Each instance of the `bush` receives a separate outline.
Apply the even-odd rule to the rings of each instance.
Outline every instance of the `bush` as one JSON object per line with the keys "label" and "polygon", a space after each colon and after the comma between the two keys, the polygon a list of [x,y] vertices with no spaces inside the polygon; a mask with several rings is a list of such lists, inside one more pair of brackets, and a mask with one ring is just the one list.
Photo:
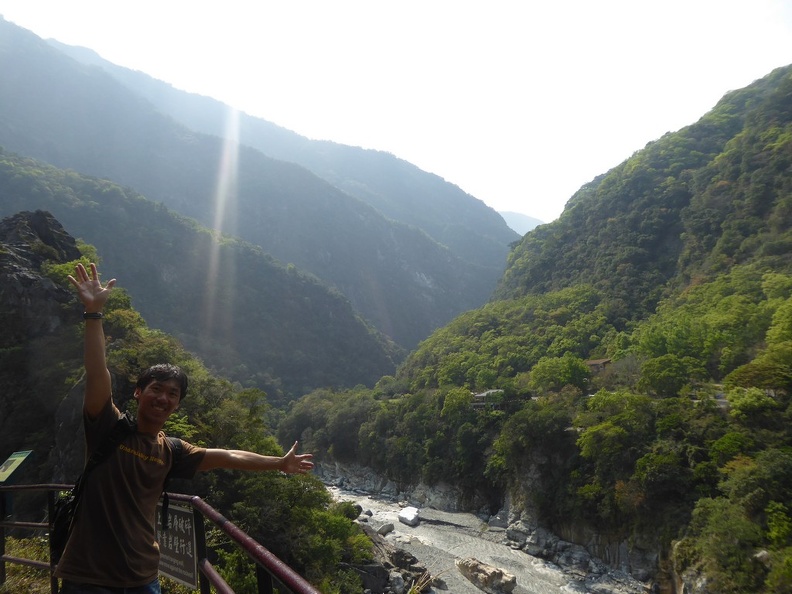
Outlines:
{"label": "bush", "polygon": [[[10,562],[6,567],[6,583],[0,587],[0,594],[16,594],[22,592],[29,594],[50,594],[50,582],[48,572],[31,567]],[[5,554],[13,557],[48,562],[49,558],[49,546],[47,537],[42,537],[19,539],[11,537],[7,537],[5,542],[6,548]]]}

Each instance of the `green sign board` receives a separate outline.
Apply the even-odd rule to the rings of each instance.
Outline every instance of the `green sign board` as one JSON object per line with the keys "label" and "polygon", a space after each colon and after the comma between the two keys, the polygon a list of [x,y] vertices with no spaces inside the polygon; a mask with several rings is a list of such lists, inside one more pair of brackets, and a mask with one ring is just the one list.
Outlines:
{"label": "green sign board", "polygon": [[0,484],[7,482],[11,477],[11,476],[22,464],[33,451],[20,451],[12,453],[0,466]]}

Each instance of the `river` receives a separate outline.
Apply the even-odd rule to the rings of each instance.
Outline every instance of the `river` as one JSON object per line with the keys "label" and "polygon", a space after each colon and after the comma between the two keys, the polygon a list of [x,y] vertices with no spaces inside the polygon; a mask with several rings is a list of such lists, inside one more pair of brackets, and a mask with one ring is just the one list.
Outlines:
{"label": "river", "polygon": [[429,508],[420,508],[420,524],[412,527],[400,522],[398,516],[402,508],[399,504],[367,495],[328,487],[336,500],[352,501],[360,505],[364,513],[360,518],[376,529],[387,523],[393,524],[394,530],[386,535],[386,539],[396,547],[407,551],[417,558],[432,574],[445,582],[445,588],[433,588],[431,592],[453,594],[481,594],[481,590],[466,579],[455,566],[455,560],[471,557],[514,575],[517,583],[513,594],[580,594],[585,593],[608,594],[647,594],[646,586],[623,573],[616,571],[585,579],[565,571],[558,566],[515,549],[507,544],[504,530],[491,528],[474,514],[445,512]]}

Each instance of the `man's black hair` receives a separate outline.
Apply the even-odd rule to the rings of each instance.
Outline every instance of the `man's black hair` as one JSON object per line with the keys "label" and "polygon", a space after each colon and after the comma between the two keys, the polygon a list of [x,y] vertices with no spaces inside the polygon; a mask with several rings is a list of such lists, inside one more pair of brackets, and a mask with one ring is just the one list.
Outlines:
{"label": "man's black hair", "polygon": [[136,383],[136,389],[143,390],[153,381],[163,382],[168,380],[175,379],[179,383],[180,389],[180,401],[186,396],[188,385],[188,378],[184,371],[178,366],[166,363],[162,363],[151,366],[140,375]]}

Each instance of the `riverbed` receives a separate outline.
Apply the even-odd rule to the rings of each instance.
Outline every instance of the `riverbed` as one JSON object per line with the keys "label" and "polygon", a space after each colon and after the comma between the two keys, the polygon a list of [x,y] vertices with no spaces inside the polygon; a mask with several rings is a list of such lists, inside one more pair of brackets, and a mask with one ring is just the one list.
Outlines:
{"label": "riverbed", "polygon": [[435,576],[445,583],[431,590],[438,594],[481,594],[482,591],[465,578],[455,566],[455,560],[471,557],[516,576],[515,594],[647,594],[646,585],[621,572],[614,571],[596,578],[585,579],[567,572],[558,566],[527,554],[508,545],[504,530],[490,527],[474,514],[445,512],[429,508],[421,508],[419,525],[412,527],[400,522],[398,516],[404,505],[364,494],[346,491],[333,487],[328,487],[335,499],[355,502],[363,509],[361,520],[371,525],[375,530],[386,524],[392,524],[395,529],[384,537],[395,546],[412,554]]}

